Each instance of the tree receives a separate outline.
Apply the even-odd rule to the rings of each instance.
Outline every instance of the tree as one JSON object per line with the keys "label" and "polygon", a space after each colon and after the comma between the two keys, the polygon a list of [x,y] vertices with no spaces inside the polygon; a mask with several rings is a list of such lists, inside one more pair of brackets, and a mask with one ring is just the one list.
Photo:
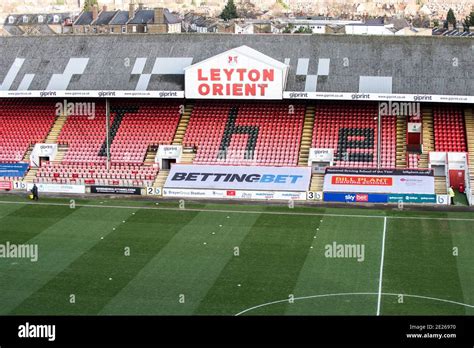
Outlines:
{"label": "tree", "polygon": [[446,21],[448,25],[451,24],[454,26],[456,26],[456,19],[453,10],[450,8],[448,11],[446,19]]}
{"label": "tree", "polygon": [[469,27],[474,26],[474,11],[472,11],[469,16],[466,17],[464,23],[463,22],[465,31],[469,32]]}
{"label": "tree", "polygon": [[92,10],[92,8],[94,5],[98,5],[98,1],[96,0],[85,0],[84,5],[84,6],[83,10],[87,12]]}
{"label": "tree", "polygon": [[228,1],[221,14],[220,13],[220,18],[225,19],[223,20],[228,20],[236,18],[238,18],[237,10],[233,0],[228,0]]}
{"label": "tree", "polygon": [[284,28],[283,33],[292,33],[294,28],[293,24],[289,23],[291,24],[289,24]]}

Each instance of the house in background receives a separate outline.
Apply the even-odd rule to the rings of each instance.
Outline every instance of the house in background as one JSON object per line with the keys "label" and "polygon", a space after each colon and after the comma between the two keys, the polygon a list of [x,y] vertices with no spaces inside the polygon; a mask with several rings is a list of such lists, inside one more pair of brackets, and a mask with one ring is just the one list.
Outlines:
{"label": "house in background", "polygon": [[432,36],[432,29],[430,28],[421,28],[409,27],[405,27],[395,32],[395,35],[412,36]]}
{"label": "house in background", "polygon": [[[110,21],[108,25],[109,29],[109,33],[114,34],[123,34],[127,33],[127,23],[129,20],[130,15],[129,11],[118,11],[115,15]],[[133,11],[132,14],[133,16]]]}
{"label": "house in background", "polygon": [[92,33],[92,27],[91,29],[92,24],[98,17],[98,8],[95,4],[95,6],[93,6],[92,11],[83,11],[74,22],[73,25],[73,33],[76,34],[87,34]]}
{"label": "house in background", "polygon": [[167,9],[161,8],[157,8],[152,10],[144,9],[139,4],[139,7],[132,18],[127,23],[127,33],[179,33],[181,32],[181,20]]}
{"label": "house in background", "polygon": [[204,17],[204,16],[197,14],[193,12],[189,12],[183,16],[182,25],[182,32],[208,33],[211,33],[216,31],[218,21],[214,19]]}
{"label": "house in background", "polygon": [[280,23],[274,22],[276,23],[271,23],[271,29],[270,29],[272,34],[282,34],[287,26],[287,24],[285,23]]}
{"label": "house in background", "polygon": [[7,16],[3,25],[3,35],[47,35],[62,34],[70,32],[71,24],[72,26],[71,14],[67,13],[55,13],[51,14],[23,14],[15,15],[11,14]]}
{"label": "house in background", "polygon": [[367,19],[364,23],[356,24],[349,24],[345,26],[346,34],[365,35],[394,35],[395,31],[392,24],[384,25],[384,18],[377,18],[375,19]]}
{"label": "house in background", "polygon": [[217,24],[216,31],[216,33],[234,33],[235,31],[235,24],[233,20],[227,21],[220,20]]}
{"label": "house in background", "polygon": [[97,33],[100,34],[105,33],[109,33],[110,31],[110,25],[109,25],[111,21],[119,11],[108,11],[106,6],[104,6],[102,10],[98,15],[97,19],[94,20],[91,24],[91,29],[93,33]]}
{"label": "house in background", "polygon": [[253,23],[245,22],[235,22],[234,29],[234,33],[237,34],[254,34],[254,27]]}

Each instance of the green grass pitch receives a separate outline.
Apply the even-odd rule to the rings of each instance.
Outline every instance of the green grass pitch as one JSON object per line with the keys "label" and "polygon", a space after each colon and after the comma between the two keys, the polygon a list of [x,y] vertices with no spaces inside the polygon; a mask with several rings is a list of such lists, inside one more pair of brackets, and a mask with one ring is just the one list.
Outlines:
{"label": "green grass pitch", "polygon": [[[71,208],[68,199],[42,199],[38,204],[13,195],[1,195],[0,200],[0,244],[37,244],[39,253],[37,263],[27,259],[0,258],[0,314],[5,315],[73,315],[314,315],[474,315],[474,213],[458,213],[311,207],[298,207],[228,204],[188,204],[181,210],[175,202],[157,204],[151,201],[97,200],[76,200],[76,208]],[[356,245],[364,247],[363,260],[352,257],[327,257],[327,250],[334,242],[338,245]]]}

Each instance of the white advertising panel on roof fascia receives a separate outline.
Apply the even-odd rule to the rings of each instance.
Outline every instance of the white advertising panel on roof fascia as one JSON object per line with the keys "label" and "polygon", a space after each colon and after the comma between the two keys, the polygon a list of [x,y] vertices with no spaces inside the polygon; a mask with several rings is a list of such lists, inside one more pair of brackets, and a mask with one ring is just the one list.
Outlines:
{"label": "white advertising panel on roof fascia", "polygon": [[452,103],[466,103],[470,104],[474,103],[474,96],[439,95],[415,94],[393,94],[371,93],[359,93],[337,92],[313,92],[291,91],[286,91],[282,94],[284,99],[298,99],[321,100],[349,100],[394,101],[417,102],[429,102]]}
{"label": "white advertising panel on roof fascia", "polygon": [[127,91],[110,91],[103,90],[99,91],[69,90],[54,91],[40,90],[27,91],[0,91],[0,98],[28,98],[26,97],[35,98],[66,98],[64,97],[71,98],[162,98],[167,99],[180,98],[184,98],[184,91],[137,91],[133,90]]}
{"label": "white advertising panel on roof fascia", "polygon": [[288,65],[274,59],[246,46],[242,46],[222,53],[185,68],[185,98],[202,99],[270,99],[281,100],[285,88]]}

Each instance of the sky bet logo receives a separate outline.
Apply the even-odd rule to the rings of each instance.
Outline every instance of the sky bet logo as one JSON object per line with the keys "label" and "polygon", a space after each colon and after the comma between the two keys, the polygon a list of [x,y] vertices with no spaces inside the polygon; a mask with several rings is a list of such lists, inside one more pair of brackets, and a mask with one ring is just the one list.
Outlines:
{"label": "sky bet logo", "polygon": [[368,194],[346,194],[345,197],[346,202],[368,202]]}
{"label": "sky bet logo", "polygon": [[212,173],[189,173],[177,172],[172,176],[172,181],[188,181],[186,182],[194,181],[207,182],[211,181],[216,182],[222,182],[231,183],[236,182],[259,183],[291,184],[295,184],[303,176],[299,175],[284,175],[262,174],[240,174]]}

